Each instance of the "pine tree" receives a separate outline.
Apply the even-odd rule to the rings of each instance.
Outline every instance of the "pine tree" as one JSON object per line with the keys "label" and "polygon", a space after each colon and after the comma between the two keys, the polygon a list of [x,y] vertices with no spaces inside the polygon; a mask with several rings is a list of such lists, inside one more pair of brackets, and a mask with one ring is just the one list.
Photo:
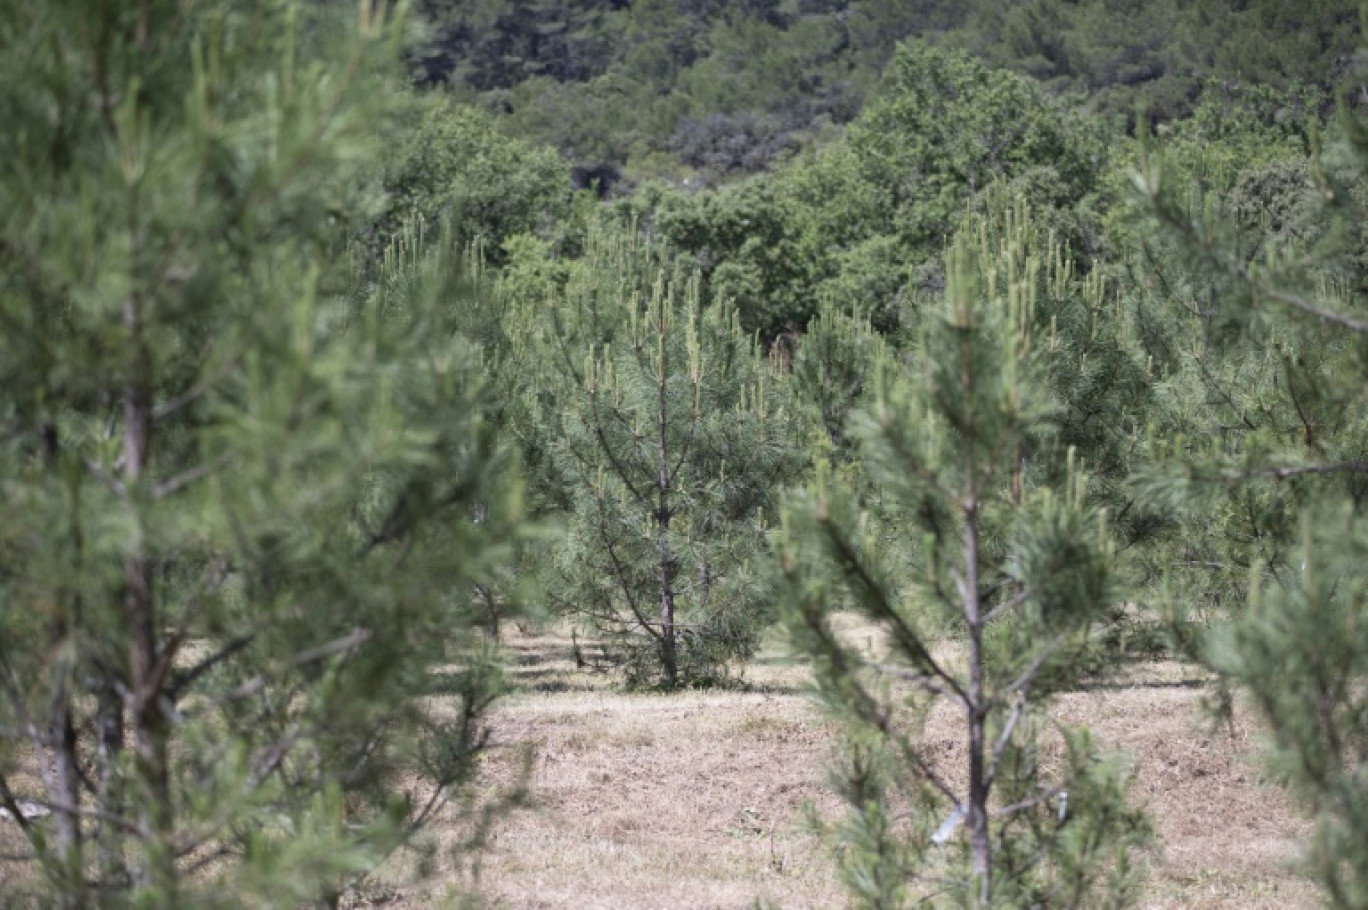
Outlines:
{"label": "pine tree", "polygon": [[[788,502],[780,556],[790,593],[789,625],[798,648],[812,657],[820,693],[829,709],[847,724],[847,760],[837,773],[850,815],[838,829],[842,872],[858,906],[1069,907],[1121,906],[1134,896],[1135,873],[1128,851],[1146,840],[1144,817],[1125,804],[1127,774],[1120,761],[1101,759],[1085,730],[1063,730],[1064,767],[1047,772],[1044,760],[1047,698],[1077,676],[1093,630],[1117,600],[1114,545],[1105,511],[1090,504],[1088,475],[1072,450],[1061,451],[1059,399],[1052,391],[1050,373],[1067,358],[1068,337],[1039,327],[1037,308],[1070,273],[1065,259],[1047,254],[1025,224],[1011,220],[962,230],[947,255],[948,284],[943,303],[924,317],[919,341],[902,362],[885,361],[877,368],[875,401],[850,421],[870,488],[863,500],[820,468],[812,487]],[[943,701],[962,713],[968,767],[956,772],[933,763],[917,732],[930,710]],[[829,614],[850,605],[888,634],[886,659],[842,638]]]}
{"label": "pine tree", "polygon": [[535,356],[550,367],[541,386],[542,437],[552,446],[571,507],[567,539],[557,546],[558,581],[553,586],[564,609],[582,618],[625,649],[633,682],[671,687],[715,679],[732,660],[748,658],[765,623],[773,618],[753,561],[762,551],[777,492],[805,463],[783,374],[742,330],[735,309],[724,300],[703,307],[697,275],[684,271],[648,239],[596,232],[548,314],[521,317],[540,320],[547,330]]}
{"label": "pine tree", "polygon": [[1368,538],[1362,521],[1368,485],[1368,416],[1363,391],[1368,366],[1368,302],[1363,297],[1362,229],[1368,159],[1368,131],[1357,114],[1345,112],[1322,153],[1315,131],[1309,160],[1282,162],[1277,192],[1251,198],[1250,188],[1268,188],[1263,161],[1239,176],[1230,195],[1195,193],[1165,153],[1147,149],[1136,178],[1136,202],[1147,231],[1142,269],[1150,293],[1135,295],[1171,328],[1150,333],[1149,341],[1166,363],[1165,382],[1181,433],[1158,439],[1144,492],[1183,519],[1172,542],[1162,551],[1173,568],[1156,596],[1166,603],[1176,625],[1195,626],[1193,652],[1249,696],[1273,734],[1270,766],[1317,821],[1307,860],[1331,907],[1368,908],[1368,779],[1364,775],[1368,709],[1362,682],[1368,663],[1364,621]]}
{"label": "pine tree", "polygon": [[875,366],[889,356],[883,337],[876,332],[868,320],[862,320],[825,305],[808,327],[792,359],[793,378],[798,398],[813,412],[813,421],[825,435],[819,446],[820,450],[837,453],[841,462],[847,461],[853,445],[845,433],[846,417],[867,393]]}
{"label": "pine tree", "polygon": [[[134,3],[0,3],[0,352],[0,494],[9,507],[0,535],[0,802],[29,850],[0,880],[17,900],[66,907],[201,907],[335,902],[342,889],[407,840],[473,773],[498,675],[469,592],[499,561],[516,513],[516,485],[485,419],[477,351],[459,337],[449,268],[402,251],[380,270],[380,283],[360,285],[346,241],[371,215],[382,110],[402,103],[388,75],[404,24],[367,1],[341,19],[318,4],[150,1]],[[447,720],[422,709],[432,666],[450,662],[454,714]]]}

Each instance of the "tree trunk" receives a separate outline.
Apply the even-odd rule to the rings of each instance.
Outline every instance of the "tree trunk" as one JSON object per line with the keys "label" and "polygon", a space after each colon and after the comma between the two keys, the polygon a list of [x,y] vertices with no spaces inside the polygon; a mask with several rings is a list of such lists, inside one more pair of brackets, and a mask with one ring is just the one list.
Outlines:
{"label": "tree trunk", "polygon": [[136,511],[135,538],[129,545],[124,564],[124,621],[128,640],[130,720],[140,807],[140,833],[147,861],[144,873],[155,894],[156,906],[176,906],[176,878],[172,836],[174,822],[169,783],[168,744],[170,726],[163,707],[163,668],[159,667],[158,620],[152,581],[152,569],[141,527],[145,476],[151,457],[154,386],[152,358],[145,339],[141,300],[134,295],[125,304],[125,327],[129,333],[132,357],[125,397],[124,483]]}
{"label": "tree trunk", "polygon": [[487,587],[481,584],[475,584],[474,589],[477,598],[484,608],[486,617],[485,627],[486,633],[492,642],[497,643],[500,638],[500,618],[494,593]]}
{"label": "tree trunk", "polygon": [[699,594],[697,600],[699,614],[705,615],[709,603],[713,578],[706,550],[699,563]]}
{"label": "tree trunk", "polygon": [[667,687],[674,688],[678,681],[678,664],[673,583],[675,571],[675,560],[669,543],[670,509],[670,481],[668,464],[667,380],[668,374],[664,341],[664,306],[660,316],[657,376],[658,408],[658,467],[657,479],[658,505],[657,520],[659,539],[659,574],[661,589],[661,605],[660,610],[662,663]]}
{"label": "tree trunk", "polygon": [[669,483],[667,459],[668,450],[665,437],[666,419],[664,408],[664,390],[662,385],[661,393],[660,432],[658,480],[659,504],[657,516],[659,539],[659,574],[661,589],[661,607],[660,612],[662,657],[666,686],[672,688],[677,685],[678,675],[677,643],[675,625],[675,609],[673,585],[675,570],[675,562],[669,541],[670,512],[669,507]]}
{"label": "tree trunk", "polygon": [[[98,806],[101,811],[113,815],[123,815],[123,808],[116,789],[116,765],[124,747],[123,701],[112,682],[105,682],[99,692],[96,719],[98,742]],[[123,843],[123,833],[114,825],[105,822],[100,825],[98,855],[99,880],[107,886],[125,880]]]}
{"label": "tree trunk", "polygon": [[984,688],[983,621],[980,596],[979,559],[979,534],[977,524],[977,504],[971,477],[969,494],[964,504],[965,523],[964,538],[965,579],[963,596],[966,622],[969,639],[969,703],[967,707],[969,731],[969,792],[967,820],[972,856],[972,870],[979,892],[978,906],[988,908],[991,900],[991,846],[988,821],[988,792],[985,759],[985,737],[986,703]]}
{"label": "tree trunk", "polygon": [[76,910],[85,906],[83,858],[83,834],[80,816],[75,811],[80,802],[80,783],[76,735],[69,682],[63,669],[56,668],[57,679],[49,714],[49,735],[53,766],[49,786],[50,796],[54,804],[55,852],[59,862],[62,885],[58,890],[59,907],[63,910]]}

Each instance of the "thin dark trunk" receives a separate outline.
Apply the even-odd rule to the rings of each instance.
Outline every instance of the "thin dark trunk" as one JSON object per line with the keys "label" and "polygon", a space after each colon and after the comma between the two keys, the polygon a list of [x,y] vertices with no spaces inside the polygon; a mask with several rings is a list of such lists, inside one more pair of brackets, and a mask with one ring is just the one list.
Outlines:
{"label": "thin dark trunk", "polygon": [[[103,812],[115,816],[124,814],[117,791],[116,766],[124,747],[123,701],[113,684],[105,684],[99,693],[96,718],[98,739],[98,808]],[[99,879],[106,885],[115,885],[125,880],[123,833],[114,825],[105,823],[100,826],[98,859]]]}
{"label": "thin dark trunk", "polygon": [[1021,445],[1019,440],[1014,448],[1011,488],[1012,501],[1016,504],[1021,504],[1024,494],[1024,470],[1025,464]]}
{"label": "thin dark trunk", "polygon": [[[147,859],[146,876],[160,906],[176,906],[176,880],[172,842],[173,817],[169,783],[168,740],[170,727],[163,708],[163,675],[159,663],[156,603],[153,590],[152,568],[139,520],[124,565],[124,617],[128,643],[130,705],[129,711],[140,805],[140,832]],[[128,386],[125,390],[125,412],[124,481],[137,509],[141,509],[143,479],[151,459],[154,385],[152,356],[145,339],[141,301],[134,296],[125,304],[125,327],[129,333],[132,353]]]}
{"label": "thin dark trunk", "polygon": [[673,590],[675,563],[669,540],[670,512],[670,483],[667,433],[668,429],[666,382],[668,374],[664,342],[664,310],[662,305],[660,330],[661,336],[657,369],[658,411],[658,468],[657,483],[658,495],[659,571],[661,590],[661,610],[660,614],[662,659],[666,686],[674,688],[678,681],[677,643],[675,625],[675,594]]}
{"label": "thin dark trunk", "polygon": [[673,589],[675,562],[669,543],[670,512],[669,507],[669,486],[667,468],[667,448],[664,437],[665,419],[662,411],[661,422],[661,438],[659,450],[659,506],[657,516],[659,536],[659,575],[661,587],[661,606],[660,613],[662,658],[666,685],[673,688],[677,683],[678,672],[677,645],[675,622],[675,593]]}
{"label": "thin dark trunk", "polygon": [[60,677],[56,682],[49,714],[49,736],[52,752],[52,772],[49,787],[52,801],[58,805],[53,812],[56,853],[60,866],[59,906],[65,910],[74,910],[85,906],[83,860],[83,834],[80,816],[74,811],[80,802],[80,783],[76,735],[70,687],[62,671],[58,670]]}
{"label": "thin dark trunk", "polygon": [[991,899],[991,844],[989,835],[987,770],[985,760],[985,736],[986,702],[984,688],[983,619],[980,598],[977,505],[973,482],[970,477],[969,495],[964,505],[965,519],[964,542],[965,574],[964,608],[969,640],[969,667],[970,675],[967,707],[969,730],[969,798],[967,822],[971,845],[973,874],[979,891],[978,906],[989,907]]}
{"label": "thin dark trunk", "polygon": [[485,626],[487,634],[492,641],[498,642],[500,635],[500,618],[493,592],[483,585],[477,584],[474,587],[477,598],[484,608],[486,621]]}
{"label": "thin dark trunk", "polygon": [[[673,588],[674,562],[668,542],[668,517],[662,519],[660,549],[660,576],[662,588],[660,621],[661,625],[661,644],[666,686],[673,688],[678,683],[678,665],[674,594]],[[668,501],[662,495],[662,501]]]}
{"label": "thin dark trunk", "polygon": [[706,553],[700,561],[699,570],[699,595],[697,601],[700,613],[706,612],[710,599],[712,580],[713,580],[709,562]]}

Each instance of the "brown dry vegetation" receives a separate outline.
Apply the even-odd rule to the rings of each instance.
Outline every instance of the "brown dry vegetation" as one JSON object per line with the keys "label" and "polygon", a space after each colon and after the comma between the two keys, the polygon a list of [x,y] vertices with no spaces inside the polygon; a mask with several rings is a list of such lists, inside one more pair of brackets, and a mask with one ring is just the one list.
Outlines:
{"label": "brown dry vegetation", "polygon": [[[477,877],[479,890],[493,905],[521,910],[696,910],[750,907],[758,897],[788,910],[843,907],[845,902],[827,850],[804,826],[804,805],[832,817],[840,808],[824,782],[835,735],[805,691],[806,671],[776,644],[746,672],[745,689],[660,695],[621,693],[612,675],[576,668],[568,637],[514,634],[507,643],[515,692],[495,712],[496,750],[486,770],[485,797],[506,790],[517,780],[525,745],[534,747],[530,807],[502,820]],[[1143,907],[1153,910],[1268,910],[1316,906],[1316,892],[1293,868],[1300,839],[1310,830],[1278,789],[1262,780],[1257,762],[1258,732],[1246,713],[1237,713],[1234,724],[1213,729],[1202,711],[1203,679],[1193,668],[1163,661],[1130,667],[1102,684],[1060,698],[1051,711],[1062,722],[1088,724],[1100,742],[1131,755],[1137,777],[1132,795],[1148,809],[1159,836]],[[440,854],[432,873],[414,885],[414,864],[400,857],[362,888],[354,905],[432,907],[473,878]],[[940,710],[929,717],[925,737],[944,774],[954,779],[963,755],[954,714]],[[438,846],[459,840],[455,807],[434,831]],[[12,823],[0,822],[0,847],[6,853],[20,846]],[[877,649],[878,637],[854,627],[855,639]]]}
{"label": "brown dry vegetation", "polygon": [[[828,815],[840,810],[825,783],[825,768],[836,740],[804,688],[806,672],[776,647],[747,671],[746,690],[691,692],[666,696],[615,692],[611,676],[575,668],[569,641],[557,635],[513,636],[508,643],[516,691],[496,713],[497,740],[511,747],[489,764],[489,788],[506,787],[515,777],[517,743],[537,749],[531,784],[533,806],[501,822],[492,849],[484,859],[479,889],[494,905],[523,910],[595,910],[747,908],[759,897],[785,908],[832,908],[846,905],[827,850],[804,828],[805,803]],[[1203,679],[1190,667],[1165,661],[1131,667],[1105,683],[1058,699],[1051,713],[1063,722],[1089,724],[1099,742],[1132,755],[1136,776],[1133,796],[1149,810],[1159,836],[1143,907],[1248,910],[1316,906],[1316,892],[1293,868],[1300,838],[1309,830],[1280,791],[1262,779],[1255,756],[1259,736],[1247,713],[1238,712],[1234,724],[1213,729],[1202,711]],[[926,739],[953,778],[962,750],[953,714],[932,713]],[[456,876],[442,863],[423,886],[377,887],[387,898],[411,906],[430,906]],[[438,829],[439,841],[455,835]]]}

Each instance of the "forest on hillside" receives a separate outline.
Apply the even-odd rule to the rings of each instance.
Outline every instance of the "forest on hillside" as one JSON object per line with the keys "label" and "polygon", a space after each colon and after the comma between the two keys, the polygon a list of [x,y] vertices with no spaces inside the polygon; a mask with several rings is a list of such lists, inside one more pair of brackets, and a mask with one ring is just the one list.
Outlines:
{"label": "forest on hillside", "polygon": [[1287,3],[1238,0],[1038,0],[1004,3],[985,0],[661,0],[657,2],[588,0],[425,0],[419,5],[431,27],[408,55],[417,83],[444,87],[463,102],[498,116],[505,134],[559,150],[574,166],[634,182],[655,177],[704,186],[768,169],[775,162],[824,144],[860,115],[898,45],[908,39],[965,52],[989,66],[1029,77],[1040,90],[1115,128],[1119,119],[1130,128],[1141,105],[1156,124],[1189,118],[1208,89],[1257,86],[1310,92],[1299,103],[1323,102],[1325,92],[1353,78],[1352,59],[1358,44],[1358,8],[1342,0]]}
{"label": "forest on hillside", "polygon": [[[372,0],[340,5],[302,0],[0,0],[0,489],[9,519],[0,524],[0,902],[17,907],[352,906],[366,877],[403,855],[421,872],[446,852],[474,864],[530,784],[482,785],[513,627],[569,627],[574,654],[629,693],[738,688],[761,643],[779,634],[806,667],[843,744],[831,778],[847,814],[822,828],[852,907],[1098,908],[1136,905],[1155,831],[1133,794],[1126,756],[1048,713],[1054,698],[1157,655],[1201,670],[1214,721],[1249,703],[1269,732],[1263,766],[1313,823],[1300,866],[1329,907],[1368,908],[1368,526],[1368,246],[1368,72],[1359,7],[1342,0],[913,0]],[[928,716],[947,705],[960,720],[965,766],[947,777],[920,737]],[[855,613],[887,637],[885,655],[854,646],[835,619]],[[463,822],[456,842],[426,836],[436,818]]]}

